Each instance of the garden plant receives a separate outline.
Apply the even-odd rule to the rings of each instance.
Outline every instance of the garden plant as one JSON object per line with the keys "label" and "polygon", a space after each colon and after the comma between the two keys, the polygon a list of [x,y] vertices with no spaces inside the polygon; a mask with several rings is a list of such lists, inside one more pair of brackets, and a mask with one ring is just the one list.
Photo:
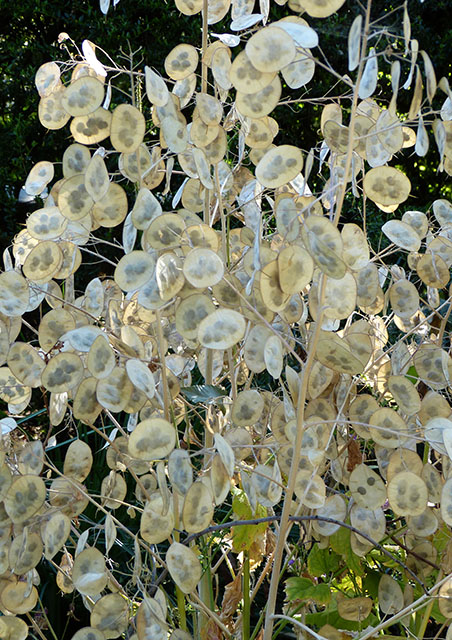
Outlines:
{"label": "garden plant", "polygon": [[[452,94],[446,77],[436,78],[434,53],[423,50],[421,34],[412,34],[408,2],[380,14],[368,0],[174,0],[178,11],[199,24],[199,42],[181,42],[166,54],[164,68],[157,68],[131,47],[119,62],[92,41],[74,42],[68,32],[60,34],[60,59],[38,67],[35,79],[40,124],[68,140],[63,156],[38,162],[25,177],[24,190],[37,204],[3,255],[0,292],[0,639],[78,640],[222,640],[422,638],[452,638],[452,484],[451,327],[452,203],[441,193],[419,211],[406,167],[412,157],[436,163],[439,176],[452,175]],[[322,28],[347,9],[351,17],[340,69],[332,67],[322,46]],[[309,113],[317,142],[307,145],[304,131],[288,140],[283,126],[288,111]],[[64,610],[64,628],[57,621],[57,609]],[[108,22],[109,2],[100,1]]]}

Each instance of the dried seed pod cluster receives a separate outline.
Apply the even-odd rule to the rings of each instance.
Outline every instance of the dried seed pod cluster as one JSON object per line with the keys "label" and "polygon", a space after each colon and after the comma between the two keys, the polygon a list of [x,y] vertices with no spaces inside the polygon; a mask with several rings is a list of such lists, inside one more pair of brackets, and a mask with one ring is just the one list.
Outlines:
{"label": "dried seed pod cluster", "polygon": [[[297,14],[303,10],[310,18],[325,18],[339,9],[344,0],[276,0],[293,12],[272,23],[267,2],[260,2],[262,14],[252,14],[254,2],[218,0],[208,3],[207,23],[216,24],[231,11],[233,35],[215,41],[200,53],[192,44],[179,43],[165,58],[164,76],[147,66],[142,77],[149,105],[110,104],[103,69],[90,42],[84,41],[84,59],[62,78],[58,64],[48,62],[36,72],[40,123],[51,131],[68,125],[74,140],[64,152],[61,168],[45,160],[33,166],[25,182],[26,192],[44,199],[6,253],[0,280],[0,396],[11,416],[3,420],[0,459],[0,630],[2,637],[27,637],[22,615],[36,608],[40,559],[58,562],[57,584],[63,593],[78,591],[90,613],[90,626],[76,632],[72,640],[116,638],[133,627],[137,638],[186,638],[188,632],[172,628],[162,589],[150,596],[140,576],[143,551],[166,569],[178,589],[190,599],[204,573],[198,554],[180,535],[196,537],[213,523],[216,510],[238,491],[252,513],[273,513],[285,499],[292,515],[313,518],[305,533],[319,540],[316,547],[338,549],[335,537],[348,525],[347,543],[337,555],[359,562],[393,530],[387,511],[404,522],[404,546],[414,556],[402,567],[423,582],[437,562],[436,531],[452,528],[452,411],[449,401],[452,360],[447,348],[452,252],[452,204],[442,197],[434,200],[431,211],[395,211],[410,198],[410,178],[389,162],[411,144],[420,157],[426,150],[421,81],[416,80],[409,118],[418,118],[417,130],[404,126],[396,108],[401,64],[391,66],[393,98],[385,109],[374,98],[378,76],[377,57],[372,49],[352,84],[359,100],[346,125],[344,107],[338,100],[322,107],[319,145],[311,150],[277,140],[280,126],[272,115],[284,91],[305,88],[314,77],[319,33]],[[45,395],[51,429],[70,420],[93,429],[105,437],[107,469],[97,493],[88,488],[95,450],[79,436],[67,448],[61,469],[50,463],[41,441],[14,439],[14,416],[24,415],[37,391]],[[342,204],[348,192],[393,215],[380,229],[405,262],[372,252],[364,229],[348,221]],[[138,609],[131,606],[131,591],[105,560],[120,536],[132,536],[135,554],[132,582],[140,592]],[[79,272],[84,255],[103,255],[102,230],[121,230],[104,265],[109,274],[93,278],[80,288]],[[385,616],[399,613],[406,600],[398,581],[386,573],[378,585],[378,605]],[[450,104],[443,107],[432,129],[440,152],[440,169],[451,175]],[[360,623],[370,617],[375,601],[362,596],[336,600],[341,619]],[[105,514],[105,552],[92,532],[79,530],[80,518],[91,501]],[[349,37],[349,70],[357,68],[363,36],[361,18],[353,22]],[[423,51],[428,98],[431,103],[437,90],[433,68]],[[199,0],[176,0],[176,8],[187,16],[202,12]],[[313,194],[309,185],[314,162],[325,179],[323,189]],[[133,533],[115,514],[124,506],[136,521]],[[450,618],[448,582],[441,587],[439,607]],[[26,329],[39,316],[35,334],[28,343],[21,335],[23,315]],[[273,381],[272,391],[263,389],[262,378]],[[144,114],[152,107],[151,134]],[[116,431],[102,431],[105,417]],[[170,206],[164,195],[177,188]],[[439,84],[451,100],[447,80]],[[412,66],[421,74],[413,52]]]}

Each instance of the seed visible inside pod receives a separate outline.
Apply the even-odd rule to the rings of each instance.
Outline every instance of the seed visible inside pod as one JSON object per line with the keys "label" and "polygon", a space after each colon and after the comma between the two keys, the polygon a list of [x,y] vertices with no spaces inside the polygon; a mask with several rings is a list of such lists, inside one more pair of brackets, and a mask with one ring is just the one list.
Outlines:
{"label": "seed visible inside pod", "polygon": [[295,57],[296,51],[295,45],[292,38],[281,28],[273,26],[269,26],[259,30],[249,39],[246,45],[246,52],[254,67],[260,71],[265,72],[276,72],[293,61]]}
{"label": "seed visible inside pod", "polygon": [[171,50],[171,52],[166,56],[164,64],[165,66],[165,70],[169,77],[174,80],[181,80],[187,77],[195,71],[198,65],[199,57],[197,50],[192,45],[186,44],[179,44]]}
{"label": "seed visible inside pod", "polygon": [[393,167],[383,166],[372,169],[366,173],[363,183],[364,190],[367,196],[375,202],[386,206],[388,205],[399,204],[403,202],[408,198],[411,188],[410,180],[400,171]]}
{"label": "seed visible inside pod", "polygon": [[256,167],[256,177],[265,187],[272,188],[280,187],[296,177],[301,170],[303,165],[303,159],[301,151],[297,147],[290,145],[282,145],[273,148],[265,154]]}
{"label": "seed visible inside pod", "polygon": [[45,485],[43,481],[39,476],[31,475],[24,475],[15,479],[10,486],[4,500],[5,511],[14,523],[20,524],[29,518],[40,509],[44,502],[46,491]]}
{"label": "seed visible inside pod", "polygon": [[74,81],[66,88],[61,103],[66,112],[72,116],[84,116],[93,112],[101,106],[104,98],[104,88],[103,83],[96,78],[89,76],[83,76]]}
{"label": "seed visible inside pod", "polygon": [[355,467],[350,476],[350,490],[354,499],[359,506],[370,509],[377,509],[386,501],[386,488],[380,476],[368,466],[364,464],[360,464]]}
{"label": "seed visible inside pod", "polygon": [[119,104],[112,113],[110,135],[111,142],[115,149],[123,153],[132,153],[139,147],[142,142],[146,128],[146,124],[144,116],[137,108],[127,104]]}
{"label": "seed visible inside pod", "polygon": [[171,576],[183,593],[189,593],[194,590],[202,576],[202,568],[198,558],[194,552],[189,548],[177,542],[173,542],[166,553],[166,562]]}
{"label": "seed visible inside pod", "polygon": [[220,256],[210,249],[204,248],[195,248],[190,251],[185,258],[183,269],[185,277],[191,285],[200,289],[217,284],[222,280],[224,273],[224,267]]}
{"label": "seed visible inside pod", "polygon": [[98,630],[102,632],[107,639],[120,637],[127,629],[129,608],[127,600],[123,596],[118,593],[112,593],[104,596],[97,600],[92,610],[90,618],[90,624]]}
{"label": "seed visible inside pod", "polygon": [[242,426],[253,425],[259,420],[264,408],[264,400],[262,395],[257,390],[252,389],[242,391],[238,394],[232,406],[231,417],[235,425]]}
{"label": "seed visible inside pod", "polygon": [[417,475],[409,471],[405,471],[395,475],[388,485],[387,490],[388,499],[392,509],[398,515],[407,515],[414,516],[422,514],[427,507],[428,495],[428,491],[425,482]]}
{"label": "seed visible inside pod", "polygon": [[101,106],[95,111],[88,115],[75,117],[71,122],[70,128],[72,136],[77,143],[86,144],[95,144],[101,142],[110,135],[110,130],[112,114]]}
{"label": "seed visible inside pod", "polygon": [[145,460],[154,460],[163,458],[169,455],[175,446],[176,440],[176,432],[172,424],[166,420],[161,418],[150,418],[139,423],[130,436],[128,448],[130,455],[134,458]]}
{"label": "seed visible inside pod", "polygon": [[215,311],[202,320],[198,329],[198,339],[202,345],[211,349],[227,349],[233,346],[243,338],[245,332],[246,324],[245,320],[241,314],[230,309],[224,309],[220,308]]}

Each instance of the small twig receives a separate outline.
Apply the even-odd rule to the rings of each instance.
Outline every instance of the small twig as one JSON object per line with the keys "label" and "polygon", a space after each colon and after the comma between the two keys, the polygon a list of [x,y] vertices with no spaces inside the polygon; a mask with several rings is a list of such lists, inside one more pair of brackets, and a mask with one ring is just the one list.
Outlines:
{"label": "small twig", "polygon": [[390,534],[389,537],[401,548],[407,553],[411,555],[420,561],[431,566],[432,567],[437,570],[440,570],[440,567],[436,564],[428,559],[423,557],[415,552],[411,550],[407,547],[398,539],[393,535]]}
{"label": "small twig", "polygon": [[190,594],[189,598],[195,601],[190,603],[194,608],[201,609],[206,616],[211,618],[215,623],[223,632],[228,638],[233,638],[231,633],[216,614],[204,604],[204,603],[197,595],[194,591]]}
{"label": "small twig", "polygon": [[318,640],[327,640],[325,637],[320,635],[306,625],[295,619],[285,615],[279,614],[273,614],[271,617],[274,619],[282,619],[287,621],[294,625],[299,627],[306,632]]}
{"label": "small twig", "polygon": [[[336,524],[349,530],[365,539],[374,546],[404,569],[421,587],[426,594],[427,590],[425,585],[407,565],[372,538],[352,525],[336,519],[315,515],[305,515],[303,516],[289,516],[288,520],[295,523],[316,521]],[[184,540],[184,544],[187,544],[201,536],[228,528],[279,521],[281,516],[279,515],[266,516],[266,517],[247,520],[237,520],[217,525],[213,525],[199,532],[190,535]]]}

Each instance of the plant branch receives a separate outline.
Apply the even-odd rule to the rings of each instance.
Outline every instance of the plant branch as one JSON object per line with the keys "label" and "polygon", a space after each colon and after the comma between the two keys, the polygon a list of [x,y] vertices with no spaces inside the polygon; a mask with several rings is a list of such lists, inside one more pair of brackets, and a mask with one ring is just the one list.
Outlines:
{"label": "plant branch", "polygon": [[[376,548],[389,558],[395,562],[415,580],[427,594],[427,589],[425,585],[407,565],[396,556],[390,552],[382,545],[371,537],[352,525],[337,519],[325,517],[317,515],[305,515],[303,516],[288,516],[288,521],[292,523],[311,522],[315,521],[336,524],[349,530],[365,539]],[[198,538],[207,534],[238,526],[244,526],[272,522],[281,520],[282,515],[273,515],[249,520],[237,520],[217,525],[213,525],[199,532],[190,535],[183,541],[186,545]],[[278,572],[278,580],[279,578],[279,570]]]}

